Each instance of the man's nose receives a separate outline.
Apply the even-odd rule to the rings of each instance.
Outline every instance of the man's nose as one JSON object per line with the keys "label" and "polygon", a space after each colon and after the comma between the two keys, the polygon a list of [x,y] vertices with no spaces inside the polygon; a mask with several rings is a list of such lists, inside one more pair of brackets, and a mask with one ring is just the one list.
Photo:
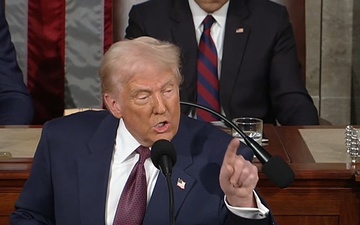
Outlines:
{"label": "man's nose", "polygon": [[160,94],[156,94],[154,100],[154,105],[153,109],[155,114],[161,114],[165,113],[166,109],[165,102],[163,98]]}

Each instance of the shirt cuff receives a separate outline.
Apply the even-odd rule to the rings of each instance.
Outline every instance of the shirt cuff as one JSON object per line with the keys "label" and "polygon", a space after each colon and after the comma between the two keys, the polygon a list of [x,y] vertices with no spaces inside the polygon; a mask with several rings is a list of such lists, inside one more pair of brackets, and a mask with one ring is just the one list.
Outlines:
{"label": "shirt cuff", "polygon": [[269,212],[269,209],[265,206],[262,203],[260,199],[255,191],[253,191],[254,195],[256,200],[257,208],[239,207],[234,207],[229,204],[226,199],[226,196],[224,196],[224,201],[226,205],[226,206],[231,212],[237,216],[249,219],[265,219]]}

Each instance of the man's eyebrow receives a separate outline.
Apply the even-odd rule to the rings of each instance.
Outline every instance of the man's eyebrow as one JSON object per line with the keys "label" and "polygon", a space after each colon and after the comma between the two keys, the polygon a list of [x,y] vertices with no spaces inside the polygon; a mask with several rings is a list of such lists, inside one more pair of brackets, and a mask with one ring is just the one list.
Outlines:
{"label": "man's eyebrow", "polygon": [[173,85],[176,85],[176,79],[172,78],[169,78],[162,86],[171,85],[169,84]]}

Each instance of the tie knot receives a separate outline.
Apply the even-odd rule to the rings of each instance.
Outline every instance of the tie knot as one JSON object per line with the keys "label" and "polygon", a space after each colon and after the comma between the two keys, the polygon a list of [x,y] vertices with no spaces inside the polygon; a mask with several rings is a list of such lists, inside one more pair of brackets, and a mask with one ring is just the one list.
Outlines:
{"label": "tie knot", "polygon": [[215,21],[214,17],[211,15],[207,15],[205,19],[204,19],[202,23],[203,23],[204,27],[204,31],[207,30],[209,30],[212,26]]}
{"label": "tie knot", "polygon": [[135,151],[140,155],[139,162],[140,163],[144,163],[146,159],[150,157],[150,152],[149,148],[143,146],[139,146]]}

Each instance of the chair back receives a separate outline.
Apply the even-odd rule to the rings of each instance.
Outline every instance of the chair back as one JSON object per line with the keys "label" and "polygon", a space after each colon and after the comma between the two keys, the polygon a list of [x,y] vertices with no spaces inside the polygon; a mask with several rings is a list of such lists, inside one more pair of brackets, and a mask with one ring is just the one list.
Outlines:
{"label": "chair back", "polygon": [[287,8],[293,28],[297,47],[297,52],[299,60],[301,64],[303,77],[303,78],[305,82],[306,74],[306,38],[305,15],[305,0],[271,0],[285,6]]}

